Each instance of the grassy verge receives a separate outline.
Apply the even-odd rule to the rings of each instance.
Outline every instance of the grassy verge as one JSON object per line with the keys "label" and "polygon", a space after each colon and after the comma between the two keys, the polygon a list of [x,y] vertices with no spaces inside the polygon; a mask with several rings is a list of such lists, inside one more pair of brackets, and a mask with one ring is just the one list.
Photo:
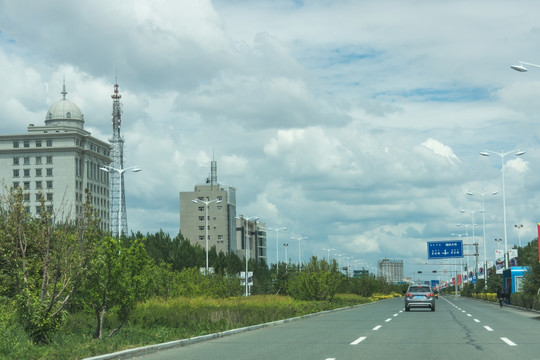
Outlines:
{"label": "grassy verge", "polygon": [[[3,339],[0,343],[0,359],[78,359],[153,344],[176,340],[304,315],[312,313],[376,301],[398,295],[383,295],[366,298],[354,295],[336,295],[333,302],[296,301],[289,297],[281,296],[256,296],[221,299],[197,298],[153,299],[138,305],[134,311],[128,324],[113,336],[98,340],[92,338],[95,320],[91,314],[79,313],[70,315],[52,343],[48,345],[34,345],[17,323],[11,304],[7,302],[0,304],[0,335]],[[106,328],[115,328],[117,318],[111,313],[106,320]]]}

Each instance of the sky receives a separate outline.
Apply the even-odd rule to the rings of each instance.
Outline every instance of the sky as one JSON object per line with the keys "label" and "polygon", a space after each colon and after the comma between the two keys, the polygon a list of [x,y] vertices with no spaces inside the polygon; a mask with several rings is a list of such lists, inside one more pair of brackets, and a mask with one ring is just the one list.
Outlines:
{"label": "sky", "polygon": [[[536,225],[540,220],[540,145],[540,69],[528,65],[529,72],[516,72],[509,67],[522,61],[540,64],[540,1],[328,0],[163,0],[74,2],[65,0],[33,1],[0,0],[0,134],[25,134],[28,124],[43,124],[48,108],[60,99],[64,78],[69,100],[78,105],[85,117],[85,129],[104,142],[112,135],[111,121],[113,85],[118,82],[123,104],[122,133],[125,139],[125,166],[139,166],[143,171],[126,175],[127,213],[130,231],[152,233],[162,230],[174,237],[179,233],[179,191],[190,191],[209,176],[212,157],[217,161],[219,184],[237,187],[237,214],[256,216],[269,227],[288,227],[279,234],[279,257],[284,260],[283,242],[289,243],[288,256],[293,263],[314,256],[335,258],[354,267],[376,271],[377,259],[403,260],[405,275],[447,267],[427,258],[427,241],[457,240],[480,243],[480,259],[493,260],[498,239],[505,239],[503,208],[506,209],[506,238],[508,249],[521,240],[524,245],[537,237]],[[276,232],[268,232],[268,261],[276,261]],[[514,150],[527,151],[519,158]],[[479,155],[487,149],[492,156]],[[466,245],[465,254],[474,252]]]}

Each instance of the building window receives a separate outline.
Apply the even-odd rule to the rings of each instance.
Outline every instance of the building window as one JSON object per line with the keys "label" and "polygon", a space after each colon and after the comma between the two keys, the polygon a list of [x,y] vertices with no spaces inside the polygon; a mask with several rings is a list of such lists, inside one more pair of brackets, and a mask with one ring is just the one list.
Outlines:
{"label": "building window", "polygon": [[13,148],[19,148],[19,141],[13,141]]}
{"label": "building window", "polygon": [[53,181],[48,181],[46,182],[47,186],[47,189],[52,189],[53,187]]}
{"label": "building window", "polygon": [[19,159],[18,157],[14,157],[13,160],[13,165],[19,165]]}
{"label": "building window", "polygon": [[30,206],[26,206],[25,208],[25,212],[28,214],[30,214]]}
{"label": "building window", "polygon": [[19,171],[18,169],[14,169],[13,172],[13,177],[19,177]]}
{"label": "building window", "polygon": [[204,221],[204,219],[205,221],[204,216],[200,216],[198,217],[200,221]]}
{"label": "building window", "polygon": [[41,177],[42,175],[42,169],[40,168],[36,169],[35,168],[36,177]]}
{"label": "building window", "polygon": [[22,176],[26,177],[30,177],[30,169],[24,169],[23,172],[24,175]]}
{"label": "building window", "polygon": [[42,181],[36,181],[36,189],[40,190],[41,188],[42,190]]}
{"label": "building window", "polygon": [[36,208],[36,213],[39,214],[41,213],[41,206],[36,206],[35,210]]}
{"label": "building window", "polygon": [[218,211],[222,211],[222,208],[224,208],[220,205],[218,205],[217,208]]}
{"label": "building window", "polygon": [[223,235],[218,235],[218,242],[224,242],[224,238]]}
{"label": "building window", "polygon": [[46,171],[46,175],[49,176],[53,176],[53,169],[51,168],[47,168]]}
{"label": "building window", "polygon": [[23,182],[24,189],[26,190],[30,189],[30,182],[28,181],[24,181],[26,182]]}
{"label": "building window", "polygon": [[23,144],[24,144],[24,148],[29,148],[30,146],[30,142],[29,140],[25,140]]}
{"label": "building window", "polygon": [[53,213],[53,207],[52,205],[48,205],[47,208],[47,212],[52,213]]}
{"label": "building window", "polygon": [[30,193],[26,192],[28,193],[24,193],[24,201],[30,201]]}
{"label": "building window", "polygon": [[39,202],[39,200],[40,202],[42,198],[42,194],[40,193],[36,193],[35,196],[35,200]]}
{"label": "building window", "polygon": [[15,182],[13,182],[13,188],[16,188],[14,189],[18,188],[20,183],[17,181]]}
{"label": "building window", "polygon": [[202,236],[199,236],[199,240],[204,240],[204,235],[200,235]]}
{"label": "building window", "polygon": [[46,158],[46,162],[47,164],[51,164],[53,163],[53,159],[52,156],[47,156]]}
{"label": "building window", "polygon": [[40,140],[36,140],[36,147],[42,147],[42,141]]}
{"label": "building window", "polygon": [[204,226],[199,226],[199,230],[201,231],[204,230]]}
{"label": "building window", "polygon": [[203,206],[199,206],[198,209],[200,211],[204,211],[205,209],[205,207]]}
{"label": "building window", "polygon": [[23,160],[23,164],[26,165],[30,165],[30,157],[24,157]]}
{"label": "building window", "polygon": [[42,163],[42,158],[43,157],[39,156],[37,157],[36,158],[36,165],[41,165]]}
{"label": "building window", "polygon": [[53,194],[51,193],[47,193],[47,201],[52,201],[53,199]]}
{"label": "building window", "polygon": [[223,197],[221,196],[217,196],[217,199],[221,201],[223,200]]}
{"label": "building window", "polygon": [[46,140],[46,145],[47,147],[51,147],[53,146],[52,141],[53,140],[50,139]]}

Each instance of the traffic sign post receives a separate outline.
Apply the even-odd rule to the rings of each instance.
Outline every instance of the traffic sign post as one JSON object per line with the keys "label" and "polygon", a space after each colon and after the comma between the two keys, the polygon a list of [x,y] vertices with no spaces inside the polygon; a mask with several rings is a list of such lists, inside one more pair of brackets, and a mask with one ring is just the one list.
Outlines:
{"label": "traffic sign post", "polygon": [[463,258],[463,243],[461,239],[456,241],[442,241],[428,242],[428,259],[434,259],[457,258]]}

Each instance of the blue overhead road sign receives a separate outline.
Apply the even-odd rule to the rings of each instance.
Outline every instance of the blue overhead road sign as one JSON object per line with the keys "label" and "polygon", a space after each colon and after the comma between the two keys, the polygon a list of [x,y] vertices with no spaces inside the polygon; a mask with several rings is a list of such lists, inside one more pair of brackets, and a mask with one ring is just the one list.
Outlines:
{"label": "blue overhead road sign", "polygon": [[463,243],[461,239],[456,241],[444,241],[428,242],[428,259],[454,258],[463,258]]}

